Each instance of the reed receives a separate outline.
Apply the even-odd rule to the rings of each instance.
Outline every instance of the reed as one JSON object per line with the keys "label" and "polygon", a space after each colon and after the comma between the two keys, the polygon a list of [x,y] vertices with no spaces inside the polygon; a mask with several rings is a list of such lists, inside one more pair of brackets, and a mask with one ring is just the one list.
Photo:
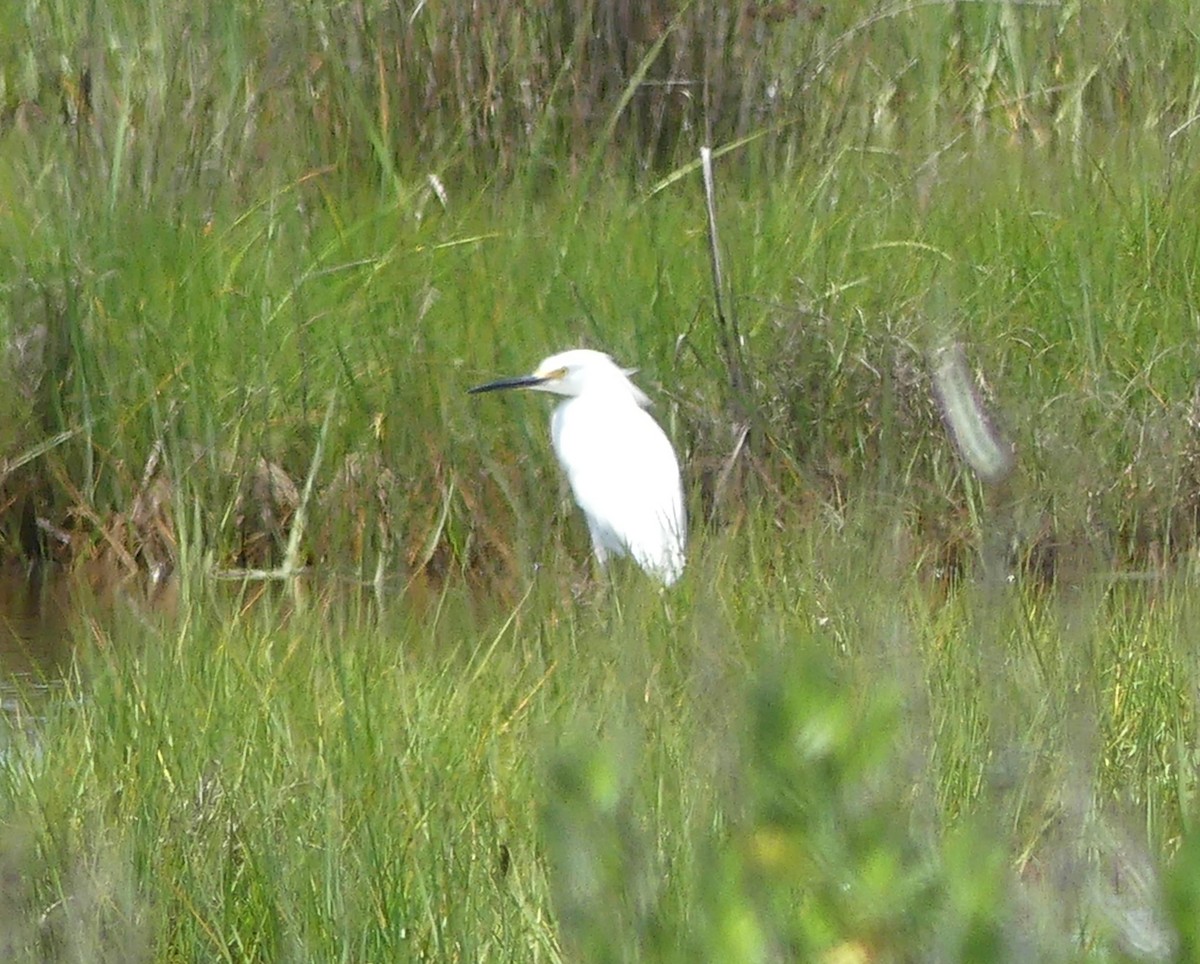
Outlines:
{"label": "reed", "polygon": [[[1195,943],[1193,559],[1200,533],[1197,415],[1197,46],[1182,5],[1103,3],[551,4],[78,4],[0,5],[0,558],[37,557],[91,578],[101,597],[76,609],[75,668],[64,683],[23,694],[0,771],[0,886],[0,939],[6,959],[626,960],[1186,959]],[[557,479],[539,398],[476,404],[464,388],[572,345],[602,348],[633,367],[680,451],[694,526],[687,576],[664,598],[626,569],[595,579],[581,523]],[[284,589],[244,578],[247,571],[287,575]],[[712,183],[702,185],[700,147],[711,147]]]}

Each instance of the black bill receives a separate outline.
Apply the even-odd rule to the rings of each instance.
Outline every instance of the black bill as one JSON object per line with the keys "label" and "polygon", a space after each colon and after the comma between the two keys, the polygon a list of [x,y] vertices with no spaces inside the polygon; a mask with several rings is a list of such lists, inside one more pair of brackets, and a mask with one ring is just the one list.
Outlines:
{"label": "black bill", "polygon": [[476,394],[506,389],[536,386],[545,382],[546,378],[534,375],[527,375],[500,379],[473,387],[467,390],[469,394]]}

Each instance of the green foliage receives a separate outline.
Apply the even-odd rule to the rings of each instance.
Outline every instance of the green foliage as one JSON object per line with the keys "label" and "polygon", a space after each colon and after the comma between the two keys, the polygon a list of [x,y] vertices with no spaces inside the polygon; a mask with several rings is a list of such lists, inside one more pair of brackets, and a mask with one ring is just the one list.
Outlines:
{"label": "green foliage", "polygon": [[[57,3],[0,4],[0,555],[108,562],[117,604],[79,608],[76,672],[57,689],[25,693],[0,768],[0,958],[36,960],[1158,960],[1194,957],[1196,661],[1192,561],[1200,534],[1195,319],[1200,318],[1196,42],[1186,5],[1164,3],[552,3]],[[627,568],[593,578],[584,533],[551,465],[542,399],[465,397],[465,387],[575,344],[604,348],[639,373],[682,456],[693,522],[688,574],[664,596]],[[980,485],[951,449],[930,387],[927,354],[950,339],[965,345],[987,407],[1016,445],[1018,472],[1001,490]],[[706,221],[694,161],[701,143],[714,147],[721,247],[749,378],[735,396],[715,331]],[[319,575],[283,594],[210,581],[212,571],[277,559],[305,476],[317,461],[304,553]],[[168,619],[128,605],[131,579],[173,567],[179,607]]]}
{"label": "green foliage", "polygon": [[1084,152],[1093,134],[1130,125],[1166,137],[1197,112],[1200,92],[1194,73],[1197,40],[1185,7],[1168,2],[1026,3],[726,3],[721,0],[656,0],[641,5],[569,0],[533,5],[507,0],[483,8],[464,0],[435,4],[266,2],[200,9],[177,0],[10,5],[0,16],[0,119],[22,126],[61,115],[76,125],[104,176],[161,198],[188,182],[253,184],[265,154],[286,179],[310,167],[336,166],[339,179],[373,178],[384,192],[408,193],[414,176],[432,168],[446,178],[462,171],[565,175],[600,160],[629,171],[668,167],[693,159],[699,144],[763,138],[773,173],[784,174],[797,157],[827,155],[847,143],[890,149],[938,141],[948,129],[998,130]]}
{"label": "green foliage", "polygon": [[[1190,941],[1190,843],[1160,884],[1160,869],[1186,834],[1194,772],[1186,735],[1194,731],[1196,662],[1172,642],[1195,637],[1187,580],[1135,592],[1100,586],[1083,607],[964,587],[936,606],[919,574],[895,570],[890,550],[862,528],[785,543],[760,526],[729,546],[699,545],[678,591],[666,596],[630,568],[574,597],[565,560],[552,559],[509,613],[460,584],[387,613],[354,592],[248,598],[200,586],[175,618],[149,618],[124,606],[78,635],[79,674],[58,694],[27,694],[24,704],[41,718],[34,734],[9,733],[0,793],[7,828],[0,855],[24,883],[1,903],[13,960],[78,948],[85,958],[663,960],[1156,960]],[[1131,630],[1170,665],[1130,654]]]}

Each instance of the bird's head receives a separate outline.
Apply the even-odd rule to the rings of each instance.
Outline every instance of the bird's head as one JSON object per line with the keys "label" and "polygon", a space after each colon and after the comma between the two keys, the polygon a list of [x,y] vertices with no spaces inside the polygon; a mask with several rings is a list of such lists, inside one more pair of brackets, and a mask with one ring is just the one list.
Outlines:
{"label": "bird's head", "polygon": [[646,407],[650,404],[646,395],[630,381],[628,376],[634,373],[634,369],[622,369],[605,353],[588,349],[573,349],[550,356],[541,362],[532,374],[497,380],[468,389],[471,394],[511,388],[527,388],[569,397],[579,396],[588,393],[607,391],[616,396],[625,395],[631,397],[639,406]]}

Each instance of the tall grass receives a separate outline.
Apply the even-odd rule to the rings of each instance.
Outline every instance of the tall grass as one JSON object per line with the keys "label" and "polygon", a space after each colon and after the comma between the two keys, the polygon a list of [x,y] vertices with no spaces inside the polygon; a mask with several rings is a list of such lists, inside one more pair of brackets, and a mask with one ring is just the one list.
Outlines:
{"label": "tall grass", "polygon": [[[1190,959],[1195,943],[1193,562],[1200,502],[1195,376],[1198,259],[1195,39],[1185,8],[1166,3],[658,4],[263,4],[200,8],[159,0],[145,4],[8,4],[0,21],[0,555],[105,563],[108,602],[79,608],[75,670],[59,693],[12,703],[39,716],[34,734],[16,725],[0,770],[0,938],[10,959],[1031,960]],[[538,398],[467,399],[464,387],[571,345],[601,347],[638,372],[682,457],[694,523],[687,577],[664,597],[628,569],[594,575],[583,530],[554,470]],[[1000,488],[976,480],[949,442],[928,373],[930,351],[962,344],[988,411],[1015,446],[1017,471]],[[697,148],[715,148],[722,251],[747,370],[735,396],[716,330]],[[318,577],[279,593],[207,577],[280,561],[310,469],[317,480],[302,551]],[[135,576],[157,593],[168,569],[181,592],[170,617],[129,604]],[[749,418],[749,448],[735,458],[735,424]]]}
{"label": "tall grass", "polygon": [[[672,381],[672,418],[709,500],[728,451],[727,410],[761,411],[775,491],[843,502],[847,492],[894,479],[904,492],[939,493],[911,507],[923,519],[967,510],[929,399],[921,355],[955,332],[967,337],[1000,394],[1036,478],[1086,475],[1088,506],[1030,505],[1021,526],[1035,543],[1043,516],[1102,515],[1106,553],[1147,558],[1149,545],[1187,546],[1195,526],[1185,403],[1193,360],[1180,333],[1193,309],[1195,232],[1188,214],[1197,101],[1187,25],[1172,6],[1006,4],[657,6],[562,4],[538,11],[502,4],[485,17],[467,5],[258,6],[202,13],[165,1],[146,5],[34,5],[6,10],[2,90],[6,327],[14,378],[3,408],[35,430],[5,440],[18,453],[62,430],[75,434],[24,479],[9,479],[7,544],[31,551],[30,517],[67,525],[42,552],[113,532],[112,518],[145,492],[152,445],[164,449],[173,501],[155,505],[161,526],[217,558],[254,561],[265,552],[256,536],[285,524],[293,499],[243,478],[303,477],[331,388],[348,390],[330,467],[364,553],[391,549],[414,569],[472,561],[462,525],[503,555],[514,526],[492,523],[531,501],[515,489],[529,473],[490,469],[500,491],[461,486],[496,456],[455,442],[467,410],[454,385],[493,367],[525,366],[555,345],[588,340]],[[753,399],[722,398],[704,293],[699,204],[687,168],[699,144],[751,140],[719,161],[725,242],[755,377]],[[486,433],[502,452],[526,451],[530,437],[494,424]],[[633,158],[663,179],[593,179]],[[1101,457],[1071,452],[1098,425]],[[1070,412],[1037,409],[1077,387]]]}
{"label": "tall grass", "polygon": [[[330,192],[319,172],[240,211],[229,206],[181,220],[150,207],[92,231],[47,201],[9,223],[8,331],[49,330],[46,357],[57,361],[31,404],[13,389],[7,404],[29,431],[10,430],[17,453],[64,429],[76,434],[30,466],[40,513],[89,544],[146,488],[145,466],[161,440],[174,498],[164,509],[172,530],[224,563],[240,555],[257,511],[243,491],[260,457],[303,480],[331,391],[339,393],[334,436],[320,479],[325,521],[310,551],[342,558],[350,534],[368,572],[381,551],[410,569],[496,567],[510,577],[539,552],[520,543],[561,505],[556,489],[539,482],[548,458],[542,406],[527,399],[468,401],[462,389],[486,375],[526,369],[557,346],[590,343],[638,367],[683,450],[704,516],[731,445],[727,426],[733,412],[712,323],[701,203],[687,180],[648,196],[605,182],[582,203],[567,189],[529,203],[454,195],[450,209],[398,207]],[[943,433],[927,376],[924,354],[947,337],[964,339],[1020,455],[1018,529],[1027,547],[1048,527],[1059,541],[1086,538],[1115,558],[1167,557],[1192,544],[1197,489],[1191,414],[1197,231],[1185,199],[1195,188],[1185,155],[1155,152],[1152,139],[1118,137],[1094,145],[1085,172],[1041,149],[989,144],[943,156],[936,195],[920,203],[896,157],[850,150],[766,187],[724,186],[722,235],[746,347],[767,493],[781,518],[868,491],[899,498],[922,536],[950,544],[971,538],[972,489]],[[64,238],[59,252],[36,253],[52,237]]]}
{"label": "tall grass", "polygon": [[[64,114],[95,147],[94,164],[145,191],[199,181],[209,188],[253,177],[265,153],[290,172],[331,162],[353,178],[371,171],[389,191],[428,165],[446,171],[574,170],[600,152],[619,167],[641,169],[691,160],[700,144],[763,136],[783,163],[829,151],[844,143],[933,144],[948,130],[995,131],[1078,147],[1096,127],[1130,124],[1167,136],[1198,111],[1200,94],[1194,78],[1195,40],[1184,9],[1171,4],[998,2],[723,3],[710,0],[640,4],[569,0],[534,6],[508,1],[484,9],[472,4],[262,4],[204,12],[176,2],[77,4],[61,1],[6,10],[2,107],[11,121]],[[284,130],[289,158],[277,157]]]}
{"label": "tall grass", "polygon": [[129,607],[81,629],[79,674],[49,703],[34,737],[11,736],[0,781],[7,822],[2,857],[21,883],[5,891],[4,932],[13,959],[319,959],[986,960],[1165,959],[1194,914],[1192,857],[1164,876],[1161,859],[1176,850],[1191,813],[1196,664],[1187,644],[1196,627],[1188,580],[1147,590],[1099,580],[1056,603],[1041,595],[992,595],[966,587],[943,603],[897,557],[876,516],[835,534],[826,522],[785,540],[763,524],[724,544],[699,545],[679,591],[664,598],[633,570],[574,599],[568,566],[546,565],[508,613],[459,581],[425,604],[413,599],[383,617],[360,599],[324,591],[300,603],[199,589],[184,621],[154,620]]}

